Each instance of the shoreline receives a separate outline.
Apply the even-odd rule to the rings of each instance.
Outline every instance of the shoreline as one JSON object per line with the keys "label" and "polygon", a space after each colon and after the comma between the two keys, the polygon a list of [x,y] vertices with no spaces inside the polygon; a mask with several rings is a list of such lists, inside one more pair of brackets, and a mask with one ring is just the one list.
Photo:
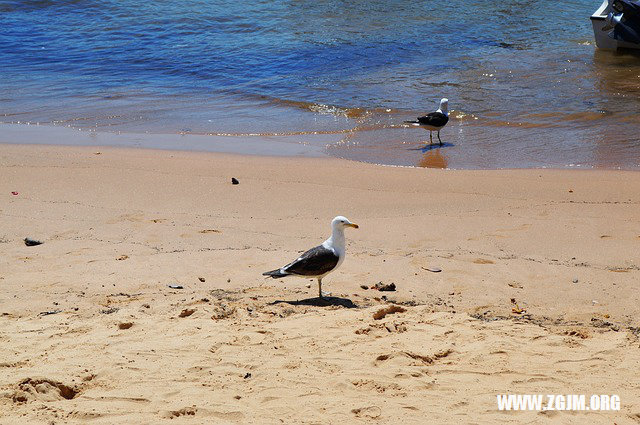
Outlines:
{"label": "shoreline", "polygon": [[[285,157],[332,158],[377,166],[419,169],[438,169],[464,171],[515,170],[603,170],[640,172],[640,165],[625,167],[618,166],[612,167],[577,164],[569,164],[562,166],[549,165],[522,167],[499,167],[493,168],[471,167],[458,168],[449,166],[445,156],[436,149],[423,149],[422,156],[417,165],[412,165],[374,162],[363,158],[358,159],[336,155],[334,151],[335,145],[348,131],[308,133],[302,134],[295,132],[290,134],[220,135],[209,135],[192,133],[134,133],[106,132],[73,128],[74,127],[29,123],[0,123],[0,144],[24,145],[61,146],[128,148],[191,152],[228,154],[271,157]],[[360,131],[354,130],[354,135]],[[423,145],[418,141],[417,146]]]}
{"label": "shoreline", "polygon": [[[276,157],[104,147],[0,144],[0,246],[6,254],[0,261],[0,337],[10,355],[1,366],[0,419],[39,422],[61,418],[66,423],[161,422],[174,418],[231,423],[304,422],[330,415],[337,422],[418,423],[426,419],[516,423],[541,419],[545,412],[497,412],[494,395],[504,392],[558,394],[620,394],[621,412],[553,412],[567,423],[583,423],[593,417],[609,421],[628,421],[640,409],[638,389],[628,383],[628,370],[640,360],[638,349],[640,213],[640,174],[630,170],[447,170],[388,167],[326,157]],[[297,278],[266,281],[260,273],[283,264],[327,237],[331,217],[341,213],[361,227],[347,233],[347,256],[343,265],[322,282],[333,297],[329,305],[317,304],[315,283]],[[375,320],[373,314],[392,303],[407,310]],[[379,282],[396,283],[396,292],[378,292],[368,288]],[[45,241],[41,246],[28,247],[21,241],[25,236]],[[61,383],[76,392],[70,400],[62,396]],[[303,410],[289,407],[302,396],[307,401]]]}
{"label": "shoreline", "polygon": [[[176,151],[230,154],[280,157],[321,157],[327,155],[321,150],[329,136],[323,134],[319,135],[245,136],[230,136],[186,134],[124,133],[94,131],[51,125],[27,124],[10,124],[0,123],[0,144],[34,145],[53,146],[103,147]],[[183,143],[187,138],[189,143]]]}

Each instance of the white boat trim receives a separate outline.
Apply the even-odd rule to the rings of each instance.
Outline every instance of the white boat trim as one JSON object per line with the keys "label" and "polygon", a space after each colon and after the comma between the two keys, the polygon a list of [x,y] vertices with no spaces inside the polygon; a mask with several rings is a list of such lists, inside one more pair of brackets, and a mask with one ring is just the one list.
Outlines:
{"label": "white boat trim", "polygon": [[590,18],[593,28],[596,45],[599,49],[612,50],[616,50],[620,48],[631,49],[640,49],[640,44],[630,43],[622,41],[616,40],[608,36],[608,31],[602,31],[602,29],[606,24],[606,17],[611,12],[611,8],[609,4],[609,0],[604,0],[602,4]]}

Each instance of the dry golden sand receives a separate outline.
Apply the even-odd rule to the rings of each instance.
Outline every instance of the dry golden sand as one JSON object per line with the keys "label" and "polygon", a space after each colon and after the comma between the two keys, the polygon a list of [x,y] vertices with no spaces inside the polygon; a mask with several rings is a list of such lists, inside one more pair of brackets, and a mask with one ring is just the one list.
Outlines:
{"label": "dry golden sand", "polygon": [[[558,170],[455,171],[391,168],[330,159],[268,158],[163,151],[0,145],[0,423],[192,424],[351,423],[619,423],[640,423],[639,342],[640,172]],[[341,213],[360,225],[360,230],[347,230],[348,256],[341,269],[327,277],[323,288],[334,295],[326,305],[317,302],[315,283],[301,279],[265,280],[261,272],[281,265],[328,236],[330,218]],[[619,394],[620,412],[498,412],[495,395],[506,393]],[[396,284],[398,291],[382,293],[368,288],[379,282]],[[403,307],[377,321],[373,315],[392,304]],[[44,241],[41,246],[24,246],[25,236]]]}

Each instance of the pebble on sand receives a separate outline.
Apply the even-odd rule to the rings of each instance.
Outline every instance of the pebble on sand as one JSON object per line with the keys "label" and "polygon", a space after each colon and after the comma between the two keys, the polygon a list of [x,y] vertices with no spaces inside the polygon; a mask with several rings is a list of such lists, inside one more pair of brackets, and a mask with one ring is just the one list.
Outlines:
{"label": "pebble on sand", "polygon": [[44,243],[42,241],[30,238],[29,239],[28,237],[24,239],[24,242],[26,246],[36,246]]}
{"label": "pebble on sand", "polygon": [[442,271],[442,269],[438,267],[422,267],[424,270],[429,271],[434,273],[438,273]]}
{"label": "pebble on sand", "polygon": [[234,177],[231,178],[231,182],[234,186],[235,185],[239,184],[239,181]]}

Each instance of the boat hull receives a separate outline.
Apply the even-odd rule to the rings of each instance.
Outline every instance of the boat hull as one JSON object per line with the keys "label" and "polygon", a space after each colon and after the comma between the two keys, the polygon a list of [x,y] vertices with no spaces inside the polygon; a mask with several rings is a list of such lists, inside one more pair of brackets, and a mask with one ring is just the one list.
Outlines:
{"label": "boat hull", "polygon": [[604,0],[602,4],[599,8],[590,18],[592,23],[597,48],[608,50],[616,50],[620,48],[625,49],[640,49],[640,44],[625,42],[609,37],[608,32],[601,29],[606,25],[606,18],[611,10],[608,0]]}

